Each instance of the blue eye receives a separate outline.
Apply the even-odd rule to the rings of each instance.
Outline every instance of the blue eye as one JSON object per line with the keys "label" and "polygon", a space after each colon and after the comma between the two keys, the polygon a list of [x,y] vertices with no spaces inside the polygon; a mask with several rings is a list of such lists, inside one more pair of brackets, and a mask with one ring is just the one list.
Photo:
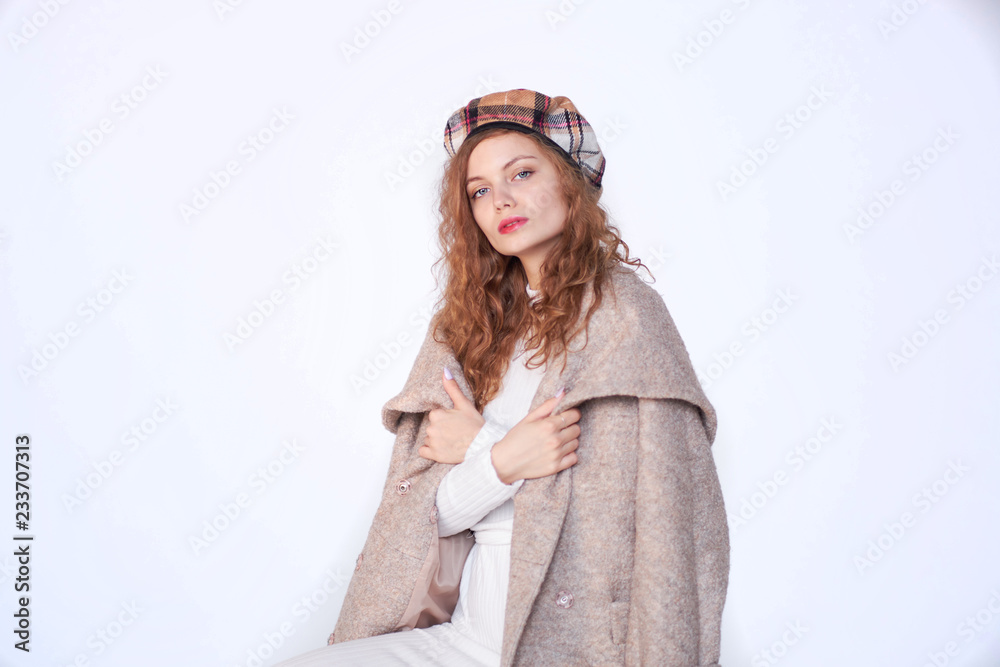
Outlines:
{"label": "blue eye", "polygon": [[[513,180],[523,180],[533,174],[533,170],[525,169],[518,172],[514,175]],[[483,196],[483,194],[489,190],[489,188],[485,186],[476,190],[469,195],[470,200],[475,200]]]}

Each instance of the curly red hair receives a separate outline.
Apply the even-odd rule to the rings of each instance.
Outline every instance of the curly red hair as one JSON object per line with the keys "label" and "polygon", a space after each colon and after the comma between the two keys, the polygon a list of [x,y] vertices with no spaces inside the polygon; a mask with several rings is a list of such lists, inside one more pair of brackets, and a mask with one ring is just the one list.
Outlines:
{"label": "curly red hair", "polygon": [[[474,219],[465,184],[470,153],[484,139],[514,130],[501,127],[487,127],[468,137],[445,166],[439,194],[440,222],[437,235],[442,256],[433,264],[445,263],[447,275],[438,310],[431,324],[433,338],[451,346],[473,392],[476,409],[480,411],[498,394],[517,340],[526,336],[526,349],[535,351],[527,362],[534,369],[560,354],[565,368],[565,353],[571,341],[587,328],[591,316],[601,303],[603,286],[613,268],[621,264],[645,266],[637,257],[629,259],[629,249],[599,201],[601,194],[562,150],[536,133],[525,133],[557,169],[568,210],[565,227],[557,243],[541,263],[540,299],[534,304],[529,303],[526,274],[518,257],[501,255],[494,249]],[[586,284],[593,282],[595,298],[583,321],[570,331],[579,320]]]}

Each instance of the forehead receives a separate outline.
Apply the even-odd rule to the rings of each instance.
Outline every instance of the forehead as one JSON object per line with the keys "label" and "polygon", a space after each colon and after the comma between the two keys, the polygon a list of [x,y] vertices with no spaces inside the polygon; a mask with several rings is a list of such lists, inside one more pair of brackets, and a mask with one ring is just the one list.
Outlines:
{"label": "forehead", "polygon": [[468,169],[468,175],[485,175],[481,172],[501,169],[513,158],[523,155],[533,156],[547,162],[548,158],[537,144],[525,135],[517,132],[507,132],[488,137],[478,144],[469,156]]}

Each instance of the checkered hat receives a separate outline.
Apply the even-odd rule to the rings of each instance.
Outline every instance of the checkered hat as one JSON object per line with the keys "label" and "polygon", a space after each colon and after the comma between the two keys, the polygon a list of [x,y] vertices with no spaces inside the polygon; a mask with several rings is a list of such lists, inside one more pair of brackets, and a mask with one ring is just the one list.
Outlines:
{"label": "checkered hat", "polygon": [[447,123],[444,134],[444,145],[449,155],[453,157],[465,139],[479,129],[494,124],[500,124],[524,131],[525,129],[539,133],[559,147],[581,168],[584,174],[593,185],[600,188],[605,166],[605,160],[597,141],[596,133],[567,97],[561,96],[551,98],[540,93],[524,89],[516,89],[508,91],[492,93],[472,100],[464,107],[453,113]]}

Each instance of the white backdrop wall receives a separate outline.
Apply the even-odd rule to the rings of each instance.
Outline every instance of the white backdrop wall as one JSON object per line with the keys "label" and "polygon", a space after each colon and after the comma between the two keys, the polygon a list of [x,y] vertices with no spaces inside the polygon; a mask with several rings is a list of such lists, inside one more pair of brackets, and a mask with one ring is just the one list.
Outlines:
{"label": "white backdrop wall", "polygon": [[[519,87],[570,97],[599,132],[607,160],[605,203],[633,253],[650,266],[721,421],[714,451],[730,519],[733,567],[723,626],[722,663],[727,666],[1000,665],[1000,559],[998,478],[1000,175],[1000,6],[984,0],[829,3],[809,1],[431,3],[402,0],[337,3],[219,1],[152,3],[29,0],[3,3],[0,262],[2,435],[0,606],[8,628],[20,608],[15,536],[34,535],[30,548],[30,654],[5,630],[0,660],[3,665],[267,665],[326,643],[381,492],[393,437],[380,425],[380,406],[400,390],[423,336],[435,297],[435,197],[445,153],[439,142],[447,115],[476,95]],[[24,532],[15,528],[16,436],[30,435],[30,523]]]}

